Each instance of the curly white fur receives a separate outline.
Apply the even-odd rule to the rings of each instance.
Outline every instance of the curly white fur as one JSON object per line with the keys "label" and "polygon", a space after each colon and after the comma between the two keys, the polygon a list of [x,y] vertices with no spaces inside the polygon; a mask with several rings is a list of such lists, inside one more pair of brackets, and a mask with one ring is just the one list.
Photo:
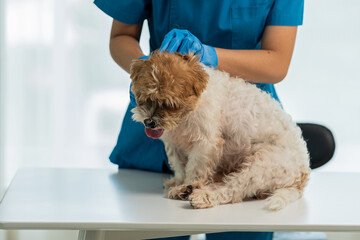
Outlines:
{"label": "curly white fur", "polygon": [[241,202],[243,199],[256,197],[267,198],[265,207],[270,210],[279,210],[302,196],[303,189],[310,173],[308,152],[301,131],[286,112],[281,108],[280,104],[263,91],[239,78],[230,77],[227,73],[215,70],[204,66],[209,78],[207,86],[195,108],[176,128],[165,132],[161,138],[164,142],[171,167],[175,172],[175,177],[164,183],[170,198],[188,199],[194,208],[207,208],[222,204]]}

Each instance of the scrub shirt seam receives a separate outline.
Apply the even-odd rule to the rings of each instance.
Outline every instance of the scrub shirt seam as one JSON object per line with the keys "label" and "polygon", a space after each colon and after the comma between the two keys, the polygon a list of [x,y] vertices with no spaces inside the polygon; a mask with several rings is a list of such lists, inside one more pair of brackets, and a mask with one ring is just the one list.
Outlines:
{"label": "scrub shirt seam", "polygon": [[[266,22],[266,25],[278,25],[289,26],[293,26],[302,25],[303,21],[303,18],[300,16],[289,15],[281,14],[274,14],[270,16],[269,17]],[[301,19],[298,18],[301,17]]]}
{"label": "scrub shirt seam", "polygon": [[128,24],[136,24],[140,23],[146,19],[147,19],[146,15],[143,13],[142,12],[141,17],[139,17],[135,14],[129,14],[122,9],[120,9],[124,11],[120,12],[118,11],[120,10],[116,10],[105,1],[103,0],[95,0],[94,3],[95,5],[105,13],[114,19],[120,22],[122,22]]}

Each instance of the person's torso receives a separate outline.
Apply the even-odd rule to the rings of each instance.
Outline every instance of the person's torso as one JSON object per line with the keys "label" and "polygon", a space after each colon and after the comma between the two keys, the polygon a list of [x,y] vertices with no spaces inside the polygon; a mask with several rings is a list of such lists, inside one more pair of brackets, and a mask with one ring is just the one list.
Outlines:
{"label": "person's torso", "polygon": [[152,0],[152,14],[149,19],[150,41],[150,47],[152,51],[159,48],[164,37],[173,28],[187,29],[197,37],[205,44],[215,47],[230,49],[259,49],[267,18],[275,0]]}

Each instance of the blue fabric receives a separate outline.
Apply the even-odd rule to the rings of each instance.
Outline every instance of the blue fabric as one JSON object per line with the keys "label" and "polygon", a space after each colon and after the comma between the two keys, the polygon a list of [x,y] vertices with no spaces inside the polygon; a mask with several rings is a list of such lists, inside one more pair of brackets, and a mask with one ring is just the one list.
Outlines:
{"label": "blue fabric", "polygon": [[167,159],[163,144],[160,140],[156,139],[152,139],[146,136],[145,132],[145,128],[143,124],[136,122],[131,119],[132,115],[130,111],[133,107],[129,105],[125,115],[120,133],[118,139],[117,144],[110,156],[110,161],[115,164],[116,164],[121,168],[134,168],[158,172],[162,172],[163,163],[166,162]]}
{"label": "blue fabric", "polygon": [[294,26],[302,24],[303,14],[304,0],[224,0],[220,1],[216,0],[140,0],[95,0],[95,4],[103,11],[113,18],[121,22],[129,24],[141,23],[144,19],[148,19],[150,34],[150,47],[151,51],[159,48],[165,36],[171,29],[176,28],[187,29],[198,38],[202,43],[210,46],[231,49],[259,49],[263,30],[266,25],[283,25]]}
{"label": "blue fabric", "polygon": [[[148,19],[150,34],[150,47],[151,51],[159,48],[166,34],[174,28],[187,29],[203,43],[209,46],[230,49],[260,49],[263,31],[266,25],[285,25],[292,26],[301,25],[303,20],[303,14],[304,0],[203,0],[116,0],[95,0],[95,4],[103,11],[113,18],[124,23],[131,24],[142,23],[144,19]],[[145,133],[142,124],[132,121],[129,105],[123,121],[117,144],[110,156],[110,160],[122,168],[138,168],[161,172],[163,162],[167,160],[161,141],[148,138]],[[275,100],[280,101],[272,84],[255,84],[260,88],[270,94]]]}

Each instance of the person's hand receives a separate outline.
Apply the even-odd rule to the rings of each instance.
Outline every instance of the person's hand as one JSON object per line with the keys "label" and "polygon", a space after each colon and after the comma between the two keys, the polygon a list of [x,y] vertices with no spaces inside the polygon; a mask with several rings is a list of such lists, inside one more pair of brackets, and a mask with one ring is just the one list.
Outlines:
{"label": "person's hand", "polygon": [[160,52],[164,51],[168,51],[169,53],[178,52],[182,54],[187,54],[193,51],[197,55],[202,63],[206,65],[211,67],[216,68],[218,64],[218,59],[217,54],[214,47],[209,46],[201,43],[201,41],[190,32],[187,30],[174,29],[165,35],[165,36],[160,48]]}
{"label": "person's hand", "polygon": [[[132,83],[131,81],[129,89],[130,99],[130,104],[134,109],[137,105],[136,101],[135,96],[131,89],[133,84]],[[148,60],[149,58],[150,57],[145,55],[143,56],[137,59],[140,60]]]}

